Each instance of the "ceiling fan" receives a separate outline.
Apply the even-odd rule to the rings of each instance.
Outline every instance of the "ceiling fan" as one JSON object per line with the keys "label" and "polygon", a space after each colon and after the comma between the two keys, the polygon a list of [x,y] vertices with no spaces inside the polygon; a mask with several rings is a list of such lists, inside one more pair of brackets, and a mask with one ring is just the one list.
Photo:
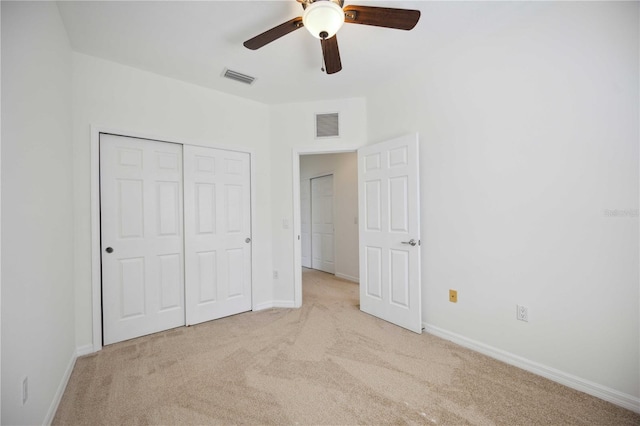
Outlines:
{"label": "ceiling fan", "polygon": [[344,0],[295,0],[302,4],[304,11],[302,17],[297,17],[264,32],[244,42],[244,46],[252,50],[256,50],[302,27],[306,27],[313,36],[320,39],[326,73],[331,74],[339,72],[342,68],[336,34],[344,23],[358,24],[406,30],[410,30],[414,28],[420,17],[420,11],[418,10],[349,5],[343,8]]}

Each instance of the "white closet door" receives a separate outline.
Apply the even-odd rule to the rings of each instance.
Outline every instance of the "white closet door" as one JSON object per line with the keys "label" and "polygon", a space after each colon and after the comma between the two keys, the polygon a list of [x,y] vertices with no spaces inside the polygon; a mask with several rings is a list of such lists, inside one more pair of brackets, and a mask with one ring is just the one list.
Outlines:
{"label": "white closet door", "polygon": [[182,145],[102,134],[100,140],[101,218],[103,316],[104,343],[108,344],[184,325],[185,321],[184,308],[182,169]]}
{"label": "white closet door", "polygon": [[311,194],[310,179],[302,179],[300,183],[300,206],[301,210],[300,214],[301,218],[301,264],[303,267],[310,268],[312,267],[311,260]]}
{"label": "white closet door", "polygon": [[334,250],[334,232],[333,209],[333,175],[328,175],[322,177],[311,179],[312,243],[312,268],[331,273],[335,273]]}
{"label": "white closet door", "polygon": [[251,310],[251,239],[250,216],[250,154],[184,145],[185,216],[186,322],[190,325]]}

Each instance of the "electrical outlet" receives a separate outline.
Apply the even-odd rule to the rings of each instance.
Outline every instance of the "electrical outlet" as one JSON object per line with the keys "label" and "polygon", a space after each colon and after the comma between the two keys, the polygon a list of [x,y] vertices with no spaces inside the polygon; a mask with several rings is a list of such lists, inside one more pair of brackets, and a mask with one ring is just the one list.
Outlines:
{"label": "electrical outlet", "polygon": [[528,322],[528,308],[524,306],[520,305],[517,305],[517,320]]}
{"label": "electrical outlet", "polygon": [[457,290],[454,290],[450,289],[449,292],[449,301],[453,303],[457,303]]}
{"label": "electrical outlet", "polygon": [[273,279],[278,279],[279,277],[278,271],[276,270],[274,270],[273,273]]}
{"label": "electrical outlet", "polygon": [[26,377],[23,379],[22,386],[22,404],[25,405],[28,399],[28,377]]}

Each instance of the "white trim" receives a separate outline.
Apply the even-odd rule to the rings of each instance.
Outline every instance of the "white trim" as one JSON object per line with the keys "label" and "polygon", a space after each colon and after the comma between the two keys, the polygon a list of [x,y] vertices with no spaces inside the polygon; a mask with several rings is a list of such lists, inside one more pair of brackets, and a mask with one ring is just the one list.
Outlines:
{"label": "white trim", "polygon": [[293,308],[296,306],[295,305],[294,301],[290,300],[276,300],[274,301],[273,302],[273,307],[276,308]]}
{"label": "white trim", "polygon": [[323,144],[323,146],[316,146],[296,147],[292,148],[292,171],[293,183],[292,193],[293,203],[293,235],[294,257],[293,261],[294,293],[294,307],[298,308],[302,306],[302,284],[301,245],[300,241],[301,231],[300,204],[300,155],[315,154],[326,154],[356,152],[360,146],[347,145],[343,145],[336,142],[332,144]]}
{"label": "white trim", "polygon": [[301,228],[300,205],[300,172],[299,157],[300,155],[295,148],[292,151],[292,161],[293,185],[292,192],[293,200],[293,240],[294,253],[293,266],[294,288],[294,307],[298,308],[302,306],[302,276],[301,253]]}
{"label": "white trim", "polygon": [[99,351],[102,347],[102,328],[101,295],[101,259],[100,236],[100,194],[99,171],[99,136],[102,130],[101,128],[91,126],[91,154],[90,158],[91,164],[90,172],[91,174],[91,192],[90,196],[91,202],[91,260],[92,267],[91,271],[92,287],[92,309],[93,351]]}
{"label": "white trim", "polygon": [[604,386],[538,363],[508,352],[462,336],[429,324],[423,323],[424,330],[428,333],[453,342],[467,348],[543,377],[571,388],[599,398],[640,414],[640,398]]}
{"label": "white trim", "polygon": [[[312,266],[311,228],[312,223],[311,222],[312,218],[311,207],[312,203],[311,182],[311,178],[300,178],[300,184],[299,191],[301,191],[303,185],[307,186],[308,194],[308,213],[306,218],[309,223],[308,241],[309,239],[309,252],[308,256],[307,265],[302,264],[302,249],[301,252],[301,267],[306,268],[311,268]],[[303,242],[301,237],[302,233],[301,231],[299,240],[301,247]],[[302,205],[299,210],[302,211]]]}
{"label": "white trim", "polygon": [[72,353],[71,358],[66,369],[61,381],[59,384],[55,394],[48,410],[45,418],[43,422],[44,425],[49,425],[53,422],[55,415],[57,411],[63,395],[65,391],[74,368],[77,357],[75,353]]}
{"label": "white trim", "polygon": [[[122,136],[174,143],[184,145],[189,145],[219,149],[230,151],[248,153],[250,157],[251,171],[251,239],[255,242],[253,231],[256,227],[255,170],[256,157],[253,149],[247,149],[234,146],[219,144],[212,144],[205,141],[182,138],[175,138],[145,134],[131,131],[91,125],[91,154],[90,158],[91,188],[91,258],[92,270],[91,274],[92,288],[92,328],[93,332],[92,349],[89,353],[98,351],[102,349],[101,279],[100,217],[99,151],[99,139],[100,133],[105,133]],[[256,268],[256,260],[252,249],[251,279],[252,299],[252,309],[255,309],[254,302],[255,287],[254,272]],[[82,351],[86,350],[88,346],[82,346]]]}
{"label": "white trim", "polygon": [[335,275],[338,279],[339,278],[346,280],[351,281],[355,283],[359,284],[359,278],[344,274],[336,272]]}
{"label": "white trim", "polygon": [[[2,329],[1,324],[1,320],[2,316],[1,314],[2,284],[1,279],[2,275],[1,270],[1,261],[0,263],[0,330]],[[1,365],[2,365],[1,358],[2,351],[1,344],[1,332],[0,335],[0,383],[2,383],[1,376],[2,378]],[[0,388],[0,422],[2,418],[2,398],[1,385]],[[1,148],[2,144],[1,137],[2,132],[0,131],[0,164],[2,164],[1,157],[2,157],[1,153],[2,149]],[[0,193],[0,225],[2,223],[1,218],[2,204],[1,200],[3,200]],[[2,98],[1,77],[0,79],[0,100]],[[0,104],[0,129],[1,127],[1,113],[3,109]],[[2,259],[1,252],[1,237],[0,240],[0,259]],[[2,69],[1,66],[1,54],[0,57],[0,70]],[[1,6],[0,8],[0,23],[1,21]],[[0,177],[2,175],[0,165],[0,172]],[[5,108],[7,108],[7,103],[5,102]],[[0,186],[0,191],[1,193],[1,184]]]}
{"label": "white trim", "polygon": [[258,311],[272,308],[274,307],[274,303],[273,301],[269,301],[267,302],[260,303],[256,305],[255,305],[253,310],[256,311]]}
{"label": "white trim", "polygon": [[256,302],[255,297],[255,282],[254,271],[258,271],[257,260],[254,249],[255,245],[255,237],[254,230],[257,229],[256,224],[257,216],[256,209],[257,205],[256,200],[256,166],[255,168],[256,161],[256,157],[253,150],[248,150],[249,155],[250,167],[250,216],[251,260],[251,274],[250,278],[251,282],[251,302],[252,310],[254,310]]}
{"label": "white trim", "polygon": [[92,344],[88,344],[90,345],[84,345],[76,348],[76,357],[81,357],[92,353],[95,352]]}
{"label": "white trim", "polygon": [[[306,180],[310,180],[328,176],[334,176],[335,174],[335,170],[332,170],[328,172],[325,172],[313,175],[307,178],[304,178]],[[303,178],[300,179],[302,182]]]}
{"label": "white trim", "polygon": [[256,311],[268,309],[273,308],[294,308],[294,301],[288,300],[290,301],[285,301],[281,300],[279,301],[270,301],[261,303],[255,306],[253,310]]}

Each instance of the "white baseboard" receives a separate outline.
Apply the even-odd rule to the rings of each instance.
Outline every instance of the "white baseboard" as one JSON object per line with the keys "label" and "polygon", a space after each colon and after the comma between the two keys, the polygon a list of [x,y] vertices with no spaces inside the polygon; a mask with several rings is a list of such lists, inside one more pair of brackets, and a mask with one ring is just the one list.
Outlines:
{"label": "white baseboard", "polygon": [[252,310],[257,311],[272,308],[295,308],[294,301],[274,300],[276,301],[270,301],[261,303],[254,306]]}
{"label": "white baseboard", "polygon": [[272,308],[274,307],[273,302],[274,301],[267,301],[269,302],[264,302],[256,305],[253,307],[253,311],[258,311]]}
{"label": "white baseboard", "polygon": [[90,354],[95,352],[94,348],[92,344],[81,346],[76,348],[76,356],[79,357]]}
{"label": "white baseboard", "polygon": [[73,353],[60,383],[57,389],[43,423],[45,425],[50,425],[53,421],[59,405],[75,365],[76,360],[77,358],[76,353]]}
{"label": "white baseboard", "polygon": [[336,277],[350,281],[357,283],[359,283],[359,278],[344,274],[336,272],[335,275]]}
{"label": "white baseboard", "polygon": [[574,389],[599,398],[635,412],[640,413],[640,398],[607,387],[538,363],[505,351],[445,330],[435,326],[423,323],[423,326],[426,332],[453,342],[462,346],[481,353],[496,359],[546,378]]}

